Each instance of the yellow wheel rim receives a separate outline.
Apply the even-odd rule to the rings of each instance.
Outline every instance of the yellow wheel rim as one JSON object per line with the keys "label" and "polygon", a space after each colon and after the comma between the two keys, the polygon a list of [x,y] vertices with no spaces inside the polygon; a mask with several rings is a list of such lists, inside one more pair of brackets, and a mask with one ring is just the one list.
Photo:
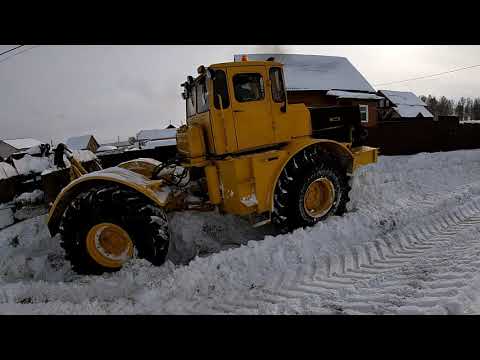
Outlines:
{"label": "yellow wheel rim", "polygon": [[119,226],[111,223],[101,223],[92,227],[88,233],[86,239],[87,251],[94,261],[105,267],[112,268],[116,268],[120,267],[133,256],[133,243],[126,231]]}
{"label": "yellow wheel rim", "polygon": [[322,217],[331,209],[334,203],[335,193],[334,187],[332,183],[329,179],[325,178],[319,178],[311,183],[307,189],[305,193],[304,200],[304,208],[308,215],[314,218]]}

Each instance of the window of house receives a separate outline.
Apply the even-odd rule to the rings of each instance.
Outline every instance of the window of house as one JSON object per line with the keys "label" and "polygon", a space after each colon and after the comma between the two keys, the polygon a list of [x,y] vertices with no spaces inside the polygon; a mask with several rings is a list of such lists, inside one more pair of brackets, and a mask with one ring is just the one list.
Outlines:
{"label": "window of house", "polygon": [[281,68],[274,67],[270,69],[270,73],[271,87],[272,97],[275,102],[284,102],[285,100],[285,92],[283,78]]}
{"label": "window of house", "polygon": [[196,85],[197,109],[197,113],[202,113],[208,111],[209,107],[208,98],[208,90],[206,81],[206,77],[202,77],[197,83]]}
{"label": "window of house", "polygon": [[242,102],[255,101],[264,99],[264,84],[263,79],[261,75],[257,73],[243,73],[237,74],[233,77],[233,83],[234,87],[235,97],[238,102]]}
{"label": "window of house", "polygon": [[359,105],[361,118],[361,122],[364,123],[368,123],[368,105]]}
{"label": "window of house", "polygon": [[230,106],[228,90],[226,75],[224,71],[220,70],[215,70],[215,78],[213,81],[214,103],[215,109],[220,109],[220,96],[222,100],[222,106],[224,110]]}

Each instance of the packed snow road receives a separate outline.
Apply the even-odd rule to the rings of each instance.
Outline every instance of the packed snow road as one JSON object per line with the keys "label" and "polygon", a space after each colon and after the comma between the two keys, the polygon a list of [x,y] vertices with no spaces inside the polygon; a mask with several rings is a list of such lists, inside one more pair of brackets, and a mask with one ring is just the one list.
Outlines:
{"label": "packed snow road", "polygon": [[379,163],[359,169],[353,181],[348,213],[341,217],[333,217],[308,229],[299,229],[288,235],[270,236],[233,217],[188,213],[172,216],[172,228],[176,235],[169,255],[171,260],[159,268],[141,260],[134,260],[118,273],[101,276],[77,276],[71,272],[56,238],[49,237],[44,215],[14,225],[0,232],[0,313],[45,314],[296,314],[449,314],[480,313],[480,150],[473,150],[408,156],[380,157]]}

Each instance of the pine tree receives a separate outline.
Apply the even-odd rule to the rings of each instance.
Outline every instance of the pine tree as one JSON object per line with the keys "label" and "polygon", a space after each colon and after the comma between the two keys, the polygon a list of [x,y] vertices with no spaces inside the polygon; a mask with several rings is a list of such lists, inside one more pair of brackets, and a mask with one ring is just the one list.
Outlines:
{"label": "pine tree", "polygon": [[439,101],[437,107],[437,111],[436,115],[441,116],[447,116],[451,114],[453,106],[452,105],[450,101],[444,96],[442,96]]}
{"label": "pine tree", "polygon": [[437,115],[437,110],[438,102],[435,96],[428,95],[427,100],[427,107],[430,112],[435,116]]}
{"label": "pine tree", "polygon": [[480,98],[475,98],[473,103],[472,110],[472,120],[480,120]]}
{"label": "pine tree", "polygon": [[464,111],[464,116],[466,120],[468,120],[472,119],[472,113],[473,101],[469,96],[466,100]]}
{"label": "pine tree", "polygon": [[455,115],[458,116],[459,120],[462,121],[464,120],[465,113],[465,109],[466,99],[463,97],[461,97],[457,103],[456,107],[455,108]]}

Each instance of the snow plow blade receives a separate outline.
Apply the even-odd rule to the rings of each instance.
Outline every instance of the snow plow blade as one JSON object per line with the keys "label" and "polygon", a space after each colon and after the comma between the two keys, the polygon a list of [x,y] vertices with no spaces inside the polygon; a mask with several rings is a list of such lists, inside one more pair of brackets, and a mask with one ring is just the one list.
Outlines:
{"label": "snow plow blade", "polygon": [[360,146],[351,149],[354,158],[353,171],[360,167],[366,165],[377,162],[378,156],[378,148],[376,148],[365,146]]}

